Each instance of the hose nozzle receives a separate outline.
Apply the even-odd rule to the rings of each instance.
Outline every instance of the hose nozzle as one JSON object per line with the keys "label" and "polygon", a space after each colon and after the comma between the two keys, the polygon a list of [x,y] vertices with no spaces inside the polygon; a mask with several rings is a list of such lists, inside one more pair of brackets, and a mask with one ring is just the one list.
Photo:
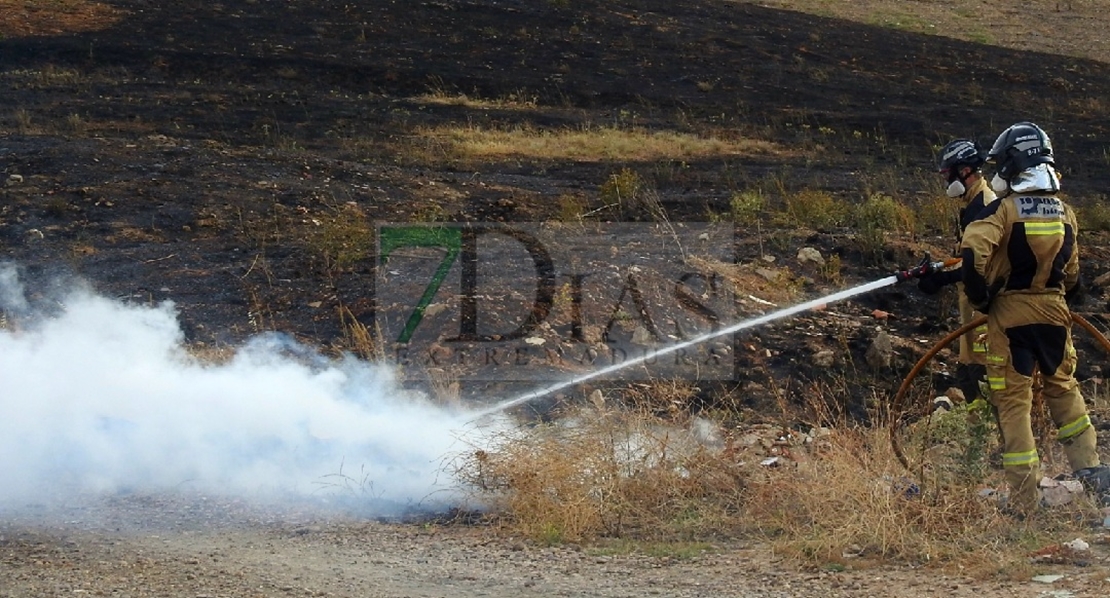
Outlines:
{"label": "hose nozzle", "polygon": [[947,260],[937,261],[933,261],[929,253],[926,252],[921,262],[916,266],[908,269],[897,271],[894,274],[898,282],[915,279],[938,272],[947,268],[960,262],[961,258],[951,258]]}

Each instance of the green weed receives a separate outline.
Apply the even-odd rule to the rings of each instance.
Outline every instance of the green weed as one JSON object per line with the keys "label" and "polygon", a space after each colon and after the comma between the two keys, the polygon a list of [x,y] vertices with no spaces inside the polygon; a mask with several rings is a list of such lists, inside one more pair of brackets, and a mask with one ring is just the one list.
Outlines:
{"label": "green weed", "polygon": [[730,210],[729,215],[732,221],[745,226],[753,226],[759,223],[766,206],[766,200],[762,192],[758,190],[749,190],[733,194],[730,203]]}
{"label": "green weed", "polygon": [[620,218],[626,220],[666,221],[667,217],[654,188],[649,185],[646,180],[633,170],[626,168],[612,175],[599,187],[599,198],[601,203]]}
{"label": "green weed", "polygon": [[826,191],[807,189],[795,193],[786,195],[783,199],[784,206],[780,220],[784,220],[786,224],[808,228],[820,231],[826,231],[843,224],[850,212],[849,206]]}
{"label": "green weed", "polygon": [[876,261],[880,261],[886,247],[888,231],[898,231],[900,226],[904,226],[908,210],[889,196],[878,194],[874,194],[867,198],[864,202],[857,206],[852,215],[852,224],[855,231],[855,238],[858,248],[865,257]]}

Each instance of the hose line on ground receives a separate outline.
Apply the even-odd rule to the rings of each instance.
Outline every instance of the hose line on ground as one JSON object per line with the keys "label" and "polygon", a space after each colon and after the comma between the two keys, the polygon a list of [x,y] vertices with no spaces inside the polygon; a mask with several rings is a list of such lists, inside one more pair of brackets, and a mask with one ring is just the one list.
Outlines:
{"label": "hose line on ground", "polygon": [[[907,470],[911,470],[909,462],[905,455],[899,442],[897,436],[903,422],[905,412],[904,408],[905,396],[912,383],[927,363],[933,359],[941,350],[964,334],[988,322],[985,315],[974,319],[958,328],[944,337],[920,358],[904,379],[891,402],[889,432],[890,440],[893,451],[898,460]],[[1110,340],[1081,315],[1072,312],[1070,319],[1094,337],[1108,354],[1110,354]]]}

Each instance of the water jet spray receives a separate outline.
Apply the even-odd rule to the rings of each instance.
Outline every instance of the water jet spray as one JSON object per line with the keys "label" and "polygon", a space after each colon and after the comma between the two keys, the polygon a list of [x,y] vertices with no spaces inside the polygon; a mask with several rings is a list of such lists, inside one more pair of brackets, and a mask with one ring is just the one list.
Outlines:
{"label": "water jet spray", "polygon": [[892,285],[905,279],[899,273],[884,278],[760,316],[672,345],[647,352],[633,359],[612,365],[560,382],[538,389],[475,412],[476,417],[484,417],[534,400],[587,381],[647,362],[655,358],[665,355],[726,335],[784,318],[821,306]]}
{"label": "water jet spray", "polygon": [[915,267],[897,271],[890,276],[760,316],[672,345],[648,352],[638,357],[538,389],[475,412],[477,418],[488,416],[551,394],[556,392],[651,360],[713,339],[794,315],[820,306],[846,299],[901,282],[934,273],[959,263],[961,258],[933,261],[927,252],[921,262]]}

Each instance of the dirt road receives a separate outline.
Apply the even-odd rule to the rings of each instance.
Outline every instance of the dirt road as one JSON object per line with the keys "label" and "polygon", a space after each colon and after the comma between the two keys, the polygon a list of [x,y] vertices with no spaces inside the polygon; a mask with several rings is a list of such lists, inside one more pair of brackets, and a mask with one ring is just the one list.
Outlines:
{"label": "dirt road", "polygon": [[31,514],[6,515],[0,525],[0,597],[93,596],[184,598],[318,596],[361,597],[594,596],[759,597],[976,596],[983,598],[1054,596],[1105,596],[1110,590],[1103,545],[1096,545],[1088,566],[1044,565],[1036,573],[1064,576],[1051,584],[1033,581],[980,581],[929,569],[869,566],[838,571],[809,569],[779,558],[766,545],[730,543],[707,546],[704,552],[691,556],[688,551],[653,555],[570,545],[542,546],[498,535],[484,526],[380,522],[288,509],[262,511],[239,502],[192,497],[187,500],[131,496],[98,503],[95,507],[69,507]]}

